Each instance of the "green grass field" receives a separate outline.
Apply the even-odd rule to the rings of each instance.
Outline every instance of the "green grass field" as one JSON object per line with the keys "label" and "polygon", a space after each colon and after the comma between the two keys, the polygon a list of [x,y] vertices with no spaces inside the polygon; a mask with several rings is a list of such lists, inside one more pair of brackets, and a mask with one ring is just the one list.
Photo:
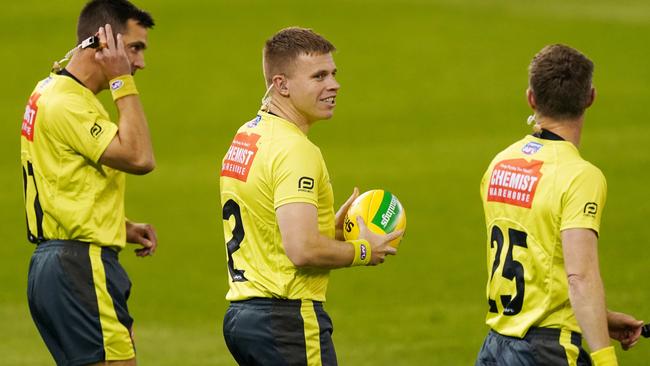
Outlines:
{"label": "green grass field", "polygon": [[[530,131],[524,122],[529,113],[524,96],[527,66],[533,55],[546,44],[561,42],[578,48],[594,59],[598,99],[588,112],[581,150],[584,157],[599,166],[608,178],[609,195],[603,223],[600,253],[609,306],[650,321],[650,234],[646,227],[650,212],[648,185],[650,162],[648,101],[650,97],[650,3],[643,0],[616,2],[609,0],[512,0],[296,1],[165,1],[141,0],[136,3],[152,12],[158,24],[150,34],[146,69],[136,77],[151,127],[158,165],[152,175],[128,178],[127,216],[156,225],[161,243],[155,258],[138,259],[128,250],[120,256],[134,284],[130,306],[135,322],[140,365],[234,365],[222,339],[221,322],[227,303],[224,298],[228,284],[218,190],[219,163],[237,127],[254,116],[264,91],[260,61],[263,42],[278,29],[292,25],[310,26],[330,39],[339,49],[335,56],[342,86],[334,119],[318,123],[309,136],[321,148],[331,173],[337,205],[343,202],[355,185],[364,190],[383,187],[397,194],[408,212],[408,230],[398,255],[377,268],[342,269],[332,272],[326,307],[334,322],[334,339],[341,365],[471,365],[485,335],[485,232],[478,190],[479,179],[493,154]],[[76,17],[84,1],[49,2],[26,0],[4,4],[0,22],[3,86],[0,90],[0,184],[0,224],[4,237],[0,252],[0,365],[49,365],[53,363],[32,322],[26,302],[27,267],[33,246],[26,241],[19,156],[19,131],[25,103],[36,81],[46,76],[52,63],[74,45]],[[643,340],[629,353],[617,349],[621,365],[648,365],[650,357],[650,340]]]}

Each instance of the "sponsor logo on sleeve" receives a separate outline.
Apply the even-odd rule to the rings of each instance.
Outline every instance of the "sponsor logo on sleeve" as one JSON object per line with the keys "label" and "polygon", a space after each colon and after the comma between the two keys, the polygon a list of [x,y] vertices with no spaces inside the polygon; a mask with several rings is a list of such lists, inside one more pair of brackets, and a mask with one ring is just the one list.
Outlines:
{"label": "sponsor logo on sleeve", "polygon": [[306,192],[311,193],[313,192],[314,184],[314,178],[304,176],[299,178],[298,183],[298,190],[302,192]]}
{"label": "sponsor logo on sleeve", "polygon": [[536,153],[540,150],[543,145],[542,144],[537,142],[533,141],[529,142],[523,147],[521,151],[525,154],[530,155],[532,155]]}
{"label": "sponsor logo on sleeve", "polygon": [[494,202],[500,202],[512,205],[526,208],[530,208],[532,204],[538,184],[542,176],[540,170],[544,162],[535,160],[528,161],[524,159],[503,160],[495,165],[492,171],[489,183],[488,190],[487,201]]}
{"label": "sponsor logo on sleeve", "polygon": [[583,212],[585,216],[595,217],[597,213],[598,209],[598,204],[594,202],[587,202],[584,207]]}
{"label": "sponsor logo on sleeve", "polygon": [[21,135],[26,137],[28,141],[33,141],[34,130],[35,126],[36,115],[38,110],[37,102],[40,97],[40,93],[35,93],[30,96],[27,106],[26,106],[21,129]]}
{"label": "sponsor logo on sleeve", "polygon": [[121,88],[124,84],[125,83],[121,80],[120,79],[113,81],[110,85],[110,89],[113,91],[115,91]]}
{"label": "sponsor logo on sleeve", "polygon": [[246,182],[249,173],[258,150],[257,143],[261,135],[254,134],[240,133],[235,136],[235,137],[223,160],[221,173],[220,175],[237,179],[241,181]]}
{"label": "sponsor logo on sleeve", "polygon": [[100,136],[103,131],[103,129],[99,124],[95,123],[94,124],[90,129],[90,133],[92,137],[97,138]]}

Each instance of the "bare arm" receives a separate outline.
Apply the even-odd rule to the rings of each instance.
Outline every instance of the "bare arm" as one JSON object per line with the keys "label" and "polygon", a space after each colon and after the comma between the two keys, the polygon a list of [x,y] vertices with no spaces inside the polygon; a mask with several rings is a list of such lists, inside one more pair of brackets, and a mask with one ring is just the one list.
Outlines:
{"label": "bare arm", "polygon": [[[342,241],[329,238],[321,234],[318,229],[318,218],[317,209],[314,205],[306,203],[291,203],[279,207],[276,211],[276,215],[281,234],[284,247],[287,255],[294,265],[300,267],[337,268],[349,266],[353,262],[354,250],[352,244]],[[372,249],[370,264],[375,265],[383,262],[385,255],[395,254],[396,250],[388,245],[390,241],[403,234],[400,230],[387,235],[380,235],[369,232],[364,224],[360,221],[361,238],[367,239]]]}
{"label": "bare arm", "polygon": [[327,238],[319,233],[318,226],[317,208],[313,205],[306,203],[291,203],[277,208],[276,213],[284,247],[287,255],[292,262],[298,267],[340,268],[351,265],[354,255],[354,247],[348,243]]}
{"label": "bare arm", "polygon": [[155,160],[149,131],[145,115],[138,95],[131,95],[120,98],[116,102],[119,113],[119,128],[117,133],[100,158],[99,162],[118,170],[133,174],[145,174],[151,172],[155,166]]}
{"label": "bare arm", "polygon": [[562,231],[562,241],[566,272],[568,277],[570,301],[584,336],[592,352],[610,346],[608,330],[607,312],[603,285],[599,270],[598,251],[598,239],[594,231],[587,229],[569,229]]}
{"label": "bare arm", "polygon": [[[150,135],[146,118],[138,94],[125,96],[116,100],[116,104],[119,113],[118,132],[99,159],[100,163],[125,172],[135,174],[145,174],[153,170],[155,166],[155,162]],[[107,45],[95,54],[95,58],[102,68],[107,78],[111,79],[119,76],[131,74],[131,66],[120,34],[114,39],[111,27],[107,24],[105,28],[99,28],[100,43]]]}

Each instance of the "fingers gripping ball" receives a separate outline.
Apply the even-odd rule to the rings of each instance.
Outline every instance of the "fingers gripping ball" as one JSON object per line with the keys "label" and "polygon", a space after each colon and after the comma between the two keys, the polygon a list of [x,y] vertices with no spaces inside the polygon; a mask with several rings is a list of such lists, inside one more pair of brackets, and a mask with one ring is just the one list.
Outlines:
{"label": "fingers gripping ball", "polygon": [[[350,207],[345,217],[344,226],[344,236],[346,240],[356,240],[359,236],[359,229],[357,217],[361,216],[370,231],[381,234],[386,234],[406,227],[406,217],[404,209],[396,196],[387,191],[379,189],[368,191],[357,197]],[[401,240],[401,236],[393,241],[389,244],[397,249]]]}

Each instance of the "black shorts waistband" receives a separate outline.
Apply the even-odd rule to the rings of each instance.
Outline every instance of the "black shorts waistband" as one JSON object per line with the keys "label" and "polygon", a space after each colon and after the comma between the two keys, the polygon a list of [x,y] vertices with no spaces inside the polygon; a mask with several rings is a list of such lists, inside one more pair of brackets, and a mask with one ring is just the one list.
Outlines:
{"label": "black shorts waistband", "polygon": [[[559,340],[562,330],[563,329],[555,328],[531,327],[524,336],[523,339],[528,340],[532,338],[540,338],[554,340]],[[576,344],[580,344],[582,340],[582,334],[571,330],[571,337],[572,343]],[[489,330],[492,332],[500,336],[508,338],[520,339],[521,338],[513,337],[501,334],[493,330]]]}
{"label": "black shorts waistband", "polygon": [[[562,329],[554,328],[535,327],[531,327],[526,334],[524,338],[533,337],[555,339],[559,339]],[[571,339],[577,339],[580,343],[582,338],[580,333],[574,331],[570,331],[571,335]]]}
{"label": "black shorts waistband", "polygon": [[[53,250],[59,248],[64,248],[69,250],[78,251],[88,251],[89,246],[97,246],[99,245],[87,242],[73,240],[69,240],[54,239],[45,241],[39,243],[35,251],[36,252],[43,252],[49,250]],[[118,258],[118,251],[115,247],[107,246],[100,246],[102,249],[102,255],[107,255],[116,259]]]}
{"label": "black shorts waistband", "polygon": [[[231,301],[231,306],[245,306],[270,307],[295,307],[300,308],[304,300],[298,299],[290,299],[270,298],[266,298],[256,297],[250,299],[235,301]],[[314,306],[322,307],[322,302],[311,300]]]}

